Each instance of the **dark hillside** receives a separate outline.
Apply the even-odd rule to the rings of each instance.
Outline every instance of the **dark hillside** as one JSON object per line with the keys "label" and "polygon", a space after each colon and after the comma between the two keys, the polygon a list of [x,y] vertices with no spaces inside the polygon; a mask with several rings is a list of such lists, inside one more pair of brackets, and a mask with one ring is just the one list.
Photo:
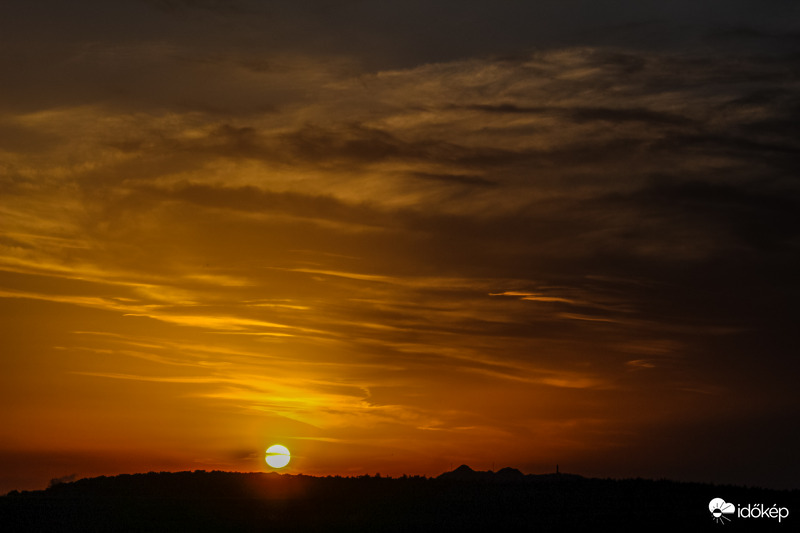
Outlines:
{"label": "dark hillside", "polygon": [[390,478],[366,476],[351,478],[251,473],[203,472],[154,473],[94,478],[59,484],[43,491],[12,493],[0,499],[0,523],[3,531],[195,531],[532,531],[597,530],[597,526],[663,531],[684,527],[699,531],[720,528],[707,508],[710,500],[719,497],[738,504],[759,503],[789,508],[790,516],[782,520],[733,518],[725,531],[774,529],[788,531],[796,528],[795,512],[800,512],[800,493],[666,481],[589,479],[569,474],[525,475],[511,468],[496,472],[477,472],[464,466],[435,478],[415,477]]}

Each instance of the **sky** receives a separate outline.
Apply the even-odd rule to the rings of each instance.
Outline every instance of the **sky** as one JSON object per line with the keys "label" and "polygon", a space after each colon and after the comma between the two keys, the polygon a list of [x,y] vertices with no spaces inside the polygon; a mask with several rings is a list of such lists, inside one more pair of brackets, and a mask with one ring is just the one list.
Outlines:
{"label": "sky", "polygon": [[0,460],[0,491],[44,488],[53,479],[167,470],[269,471],[263,451],[276,442],[292,450],[292,461],[282,472],[315,475],[437,475],[464,463],[481,470],[515,467],[527,473],[565,472],[604,477],[642,477],[800,489],[797,307],[800,265],[800,4],[789,0],[564,1],[146,0],[56,2],[9,0],[0,9]]}

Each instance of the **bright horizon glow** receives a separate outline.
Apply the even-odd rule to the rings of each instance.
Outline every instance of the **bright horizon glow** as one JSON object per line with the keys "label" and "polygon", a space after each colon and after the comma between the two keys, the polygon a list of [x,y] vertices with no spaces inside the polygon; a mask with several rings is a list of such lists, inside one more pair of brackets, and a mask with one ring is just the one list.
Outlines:
{"label": "bright horizon glow", "polygon": [[285,446],[279,445],[272,445],[266,451],[266,461],[269,466],[273,468],[282,468],[288,465],[291,458],[290,451]]}

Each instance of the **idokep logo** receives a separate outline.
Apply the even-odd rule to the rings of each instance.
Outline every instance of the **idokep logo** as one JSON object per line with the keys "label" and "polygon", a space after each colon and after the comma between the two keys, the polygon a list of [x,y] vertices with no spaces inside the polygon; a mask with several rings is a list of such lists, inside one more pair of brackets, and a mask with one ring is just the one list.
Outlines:
{"label": "idokep logo", "polygon": [[764,518],[769,519],[777,519],[779,523],[790,515],[787,507],[778,507],[777,504],[770,506],[762,504],[755,504],[741,505],[737,508],[733,503],[729,503],[720,498],[714,498],[709,503],[709,510],[714,521],[723,525],[732,520],[727,515],[732,515],[737,518],[756,519]]}
{"label": "idokep logo", "polygon": [[735,513],[736,509],[734,504],[725,502],[722,498],[713,498],[709,504],[709,511],[711,512],[714,521],[723,524],[731,519],[723,515]]}

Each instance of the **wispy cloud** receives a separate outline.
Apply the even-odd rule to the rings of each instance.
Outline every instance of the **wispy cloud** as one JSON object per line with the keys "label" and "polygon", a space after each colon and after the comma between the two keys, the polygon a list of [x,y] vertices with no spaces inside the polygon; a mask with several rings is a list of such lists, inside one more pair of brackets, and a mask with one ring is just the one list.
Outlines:
{"label": "wispy cloud", "polygon": [[[724,380],[740,390],[765,392],[758,401],[776,403],[794,387],[789,370],[776,377],[741,373],[753,352],[781,369],[793,366],[791,315],[797,296],[797,110],[793,59],[783,54],[740,56],[589,46],[554,47],[512,56],[462,55],[461,59],[391,64],[370,70],[349,56],[323,58],[300,49],[195,48],[177,38],[169,43],[134,39],[109,46],[73,43],[57,54],[59,64],[31,62],[51,100],[20,91],[30,81],[10,79],[0,131],[14,133],[1,158],[0,305],[22,333],[45,324],[60,357],[43,365],[45,340],[24,352],[34,363],[18,362],[23,383],[61,375],[130,387],[164,390],[260,419],[299,422],[320,445],[361,440],[402,449],[403,438],[436,443],[443,457],[459,445],[442,434],[466,432],[513,448],[516,437],[540,451],[541,435],[573,449],[614,447],[641,429],[644,418],[706,417],[729,407],[714,404],[698,415],[685,392],[712,390],[736,407],[748,400],[713,387]],[[244,21],[215,2],[152,2],[146,13],[168,24],[189,12],[201,28],[211,20]]]}

